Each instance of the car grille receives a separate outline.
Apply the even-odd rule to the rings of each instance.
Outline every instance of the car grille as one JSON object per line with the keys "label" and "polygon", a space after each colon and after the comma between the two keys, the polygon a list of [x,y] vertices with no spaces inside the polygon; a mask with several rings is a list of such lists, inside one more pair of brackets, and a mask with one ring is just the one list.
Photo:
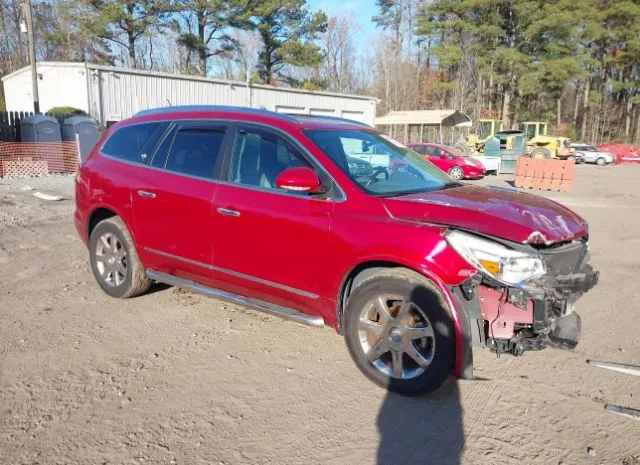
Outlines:
{"label": "car grille", "polygon": [[588,249],[586,241],[576,241],[558,246],[542,249],[539,252],[543,259],[547,268],[549,274],[556,276],[569,274],[578,272],[586,261],[588,254]]}

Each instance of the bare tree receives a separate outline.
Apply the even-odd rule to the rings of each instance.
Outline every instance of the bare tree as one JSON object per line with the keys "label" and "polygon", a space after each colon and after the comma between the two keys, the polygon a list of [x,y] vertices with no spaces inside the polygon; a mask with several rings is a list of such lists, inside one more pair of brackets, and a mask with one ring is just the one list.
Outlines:
{"label": "bare tree", "polygon": [[356,53],[353,39],[353,35],[359,32],[360,28],[352,15],[350,16],[334,16],[329,18],[327,22],[327,30],[320,37],[320,42],[324,57],[320,70],[321,77],[328,83],[328,89],[338,92],[353,92],[355,85],[355,78],[354,71],[356,60]]}

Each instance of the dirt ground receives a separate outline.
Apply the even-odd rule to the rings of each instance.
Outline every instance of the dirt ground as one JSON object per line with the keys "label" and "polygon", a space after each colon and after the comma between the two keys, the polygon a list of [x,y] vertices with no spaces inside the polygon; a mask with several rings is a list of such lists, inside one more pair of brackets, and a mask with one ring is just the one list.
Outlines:
{"label": "dirt ground", "polygon": [[[640,166],[580,166],[573,193],[543,193],[581,212],[591,223],[592,261],[601,268],[601,284],[579,301],[578,310],[583,319],[583,339],[574,352],[547,350],[519,358],[497,357],[486,351],[475,352],[476,374],[483,380],[456,382],[430,398],[410,399],[388,394],[365,379],[351,361],[342,340],[333,330],[310,328],[172,288],[159,288],[144,297],[123,301],[112,299],[100,291],[90,272],[87,253],[73,229],[73,177],[0,180],[0,464],[359,464],[640,464],[640,423],[605,411],[604,403],[640,408],[640,379],[587,365],[587,358],[640,364],[640,286]],[[59,203],[37,199],[28,188],[67,197]],[[505,186],[505,178],[491,177],[481,182]]]}

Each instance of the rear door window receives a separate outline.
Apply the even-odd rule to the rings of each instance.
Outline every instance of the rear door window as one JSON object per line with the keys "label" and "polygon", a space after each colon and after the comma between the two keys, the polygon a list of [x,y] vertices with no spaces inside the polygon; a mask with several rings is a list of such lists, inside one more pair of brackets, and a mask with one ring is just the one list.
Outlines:
{"label": "rear door window", "polygon": [[153,122],[149,123],[134,124],[117,129],[108,139],[102,147],[101,152],[106,155],[130,162],[144,164],[148,163],[156,145],[168,127],[169,123],[163,122]]}
{"label": "rear door window", "polygon": [[208,179],[213,179],[217,163],[220,158],[227,127],[223,125],[191,123],[180,125],[174,137],[164,167],[168,171]]}

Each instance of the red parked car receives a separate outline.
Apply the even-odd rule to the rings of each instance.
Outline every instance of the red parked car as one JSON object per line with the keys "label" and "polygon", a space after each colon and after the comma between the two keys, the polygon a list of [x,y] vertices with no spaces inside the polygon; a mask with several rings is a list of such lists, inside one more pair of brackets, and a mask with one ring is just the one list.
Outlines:
{"label": "red parked car", "polygon": [[100,287],[112,297],[125,298],[143,294],[155,281],[183,287],[314,326],[328,325],[344,336],[351,355],[359,369],[375,383],[410,396],[434,390],[450,375],[472,378],[473,348],[486,347],[496,352],[517,354],[550,346],[572,349],[579,342],[580,318],[574,311],[576,299],[595,285],[599,274],[588,262],[588,223],[576,213],[549,199],[502,189],[459,184],[414,152],[369,126],[336,118],[286,115],[259,110],[224,107],[175,107],[145,111],[110,127],[77,173],[75,224],[80,238],[87,244],[92,271]]}
{"label": "red parked car", "polygon": [[486,171],[483,165],[472,157],[466,156],[459,152],[454,148],[442,145],[429,143],[417,143],[406,145],[411,149],[424,156],[429,161],[448,174],[454,180],[459,180],[464,178],[471,179],[479,179],[485,176]]}

